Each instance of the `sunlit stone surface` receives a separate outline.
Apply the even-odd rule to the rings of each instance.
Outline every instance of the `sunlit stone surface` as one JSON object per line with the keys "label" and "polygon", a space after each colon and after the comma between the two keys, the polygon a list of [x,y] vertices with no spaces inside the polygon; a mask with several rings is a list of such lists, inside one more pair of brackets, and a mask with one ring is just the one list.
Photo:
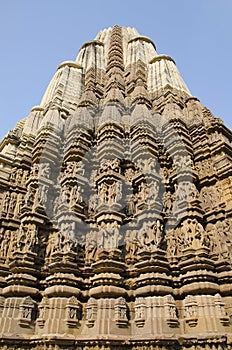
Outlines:
{"label": "sunlit stone surface", "polygon": [[231,267],[232,247],[232,204],[231,131],[192,95],[185,84],[172,58],[164,54],[157,54],[155,45],[149,38],[142,36],[134,29],[115,26],[99,33],[95,39],[83,44],[74,62],[64,62],[59,66],[42,99],[41,105],[36,107],[7,134],[0,144],[0,349],[22,349],[135,350],[196,349],[215,350],[232,349],[232,271]]}

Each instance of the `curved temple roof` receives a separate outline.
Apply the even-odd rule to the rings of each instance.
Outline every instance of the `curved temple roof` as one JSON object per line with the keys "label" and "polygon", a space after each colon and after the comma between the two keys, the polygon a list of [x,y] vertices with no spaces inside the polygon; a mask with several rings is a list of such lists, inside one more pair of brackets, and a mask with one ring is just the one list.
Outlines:
{"label": "curved temple roof", "polygon": [[[143,79],[147,90],[148,96],[159,95],[164,88],[174,89],[180,93],[191,95],[178,70],[174,61],[169,56],[157,54],[155,44],[148,38],[139,34],[136,29],[116,26],[112,28],[105,29],[99,32],[95,39],[84,44],[81,48],[76,58],[75,62],[64,62],[59,66],[44,95],[40,106],[45,108],[47,104],[53,100],[61,100],[66,107],[74,109],[81,97],[88,82],[88,71],[92,70],[95,76],[93,77],[94,83],[102,93],[98,93],[98,97],[103,98],[107,82],[106,73],[109,60],[112,60],[111,69],[117,66],[117,51],[114,47],[120,40],[122,61],[120,62],[121,68],[121,78],[125,86],[135,85],[141,74],[142,69]],[[129,96],[133,87],[129,87]],[[117,31],[116,35],[112,34]]]}

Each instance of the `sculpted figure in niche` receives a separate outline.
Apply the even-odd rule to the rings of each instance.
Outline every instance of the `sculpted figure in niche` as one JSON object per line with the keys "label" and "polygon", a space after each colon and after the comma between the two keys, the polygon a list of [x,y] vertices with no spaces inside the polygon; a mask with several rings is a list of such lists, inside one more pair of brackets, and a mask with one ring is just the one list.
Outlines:
{"label": "sculpted figure in niche", "polygon": [[24,198],[24,205],[27,207],[31,207],[33,204],[34,199],[35,195],[35,188],[34,190],[30,184],[29,186],[27,192]]}
{"label": "sculpted figure in niche", "polygon": [[11,198],[9,206],[8,214],[11,216],[13,216],[15,209],[17,201],[17,194],[18,193],[14,192],[11,194]]}
{"label": "sculpted figure in niche", "polygon": [[91,297],[88,301],[86,305],[86,317],[87,323],[91,323],[87,325],[89,326],[93,326],[94,322],[97,318],[97,313],[98,307],[97,300],[95,298]]}
{"label": "sculpted figure in niche", "polygon": [[218,241],[217,237],[216,226],[214,224],[208,223],[205,229],[206,233],[209,238],[209,245],[210,251],[212,254],[216,254],[219,253]]}
{"label": "sculpted figure in niche", "polygon": [[182,182],[177,185],[176,183],[175,185],[176,195],[176,199],[177,203],[184,201],[190,201],[198,198],[199,196],[199,194],[196,188],[195,184],[192,183],[187,181],[188,182]]}
{"label": "sculpted figure in niche", "polygon": [[10,201],[11,195],[9,191],[7,191],[4,196],[2,207],[2,212],[7,213]]}
{"label": "sculpted figure in niche", "polygon": [[20,169],[18,169],[16,176],[16,182],[19,184],[21,184],[23,175],[23,171],[20,167]]}
{"label": "sculpted figure in niche", "polygon": [[140,243],[140,249],[144,250],[145,249],[151,251],[159,246],[160,243],[162,239],[162,235],[163,225],[162,226],[159,220],[155,221],[157,222],[144,222],[142,227],[139,231],[138,235],[138,239]]}
{"label": "sculpted figure in niche", "polygon": [[173,162],[176,167],[177,171],[190,170],[193,168],[193,163],[190,155],[189,154],[187,155],[180,155],[174,156],[174,162]]}
{"label": "sculpted figure in niche", "polygon": [[25,236],[25,250],[34,251],[36,246],[37,246],[39,242],[37,234],[37,230],[36,225],[33,224],[28,226]]}
{"label": "sculpted figure in niche", "polygon": [[7,229],[4,233],[4,236],[1,243],[1,257],[6,258],[8,256],[8,252],[10,244],[11,238],[11,232],[8,230]]}
{"label": "sculpted figure in niche", "polygon": [[145,201],[147,197],[147,185],[143,182],[139,185],[138,189],[138,193],[137,195],[138,201]]}
{"label": "sculpted figure in niche", "polygon": [[165,239],[167,243],[167,256],[170,257],[174,257],[178,255],[179,250],[178,248],[179,244],[178,237],[178,233],[180,233],[180,228],[177,233],[176,233],[174,229],[173,229],[166,231],[166,235]]}
{"label": "sculpted figure in niche", "polygon": [[133,216],[136,211],[137,195],[138,194],[133,194],[128,197],[127,213],[129,216]]}
{"label": "sculpted figure in niche", "polygon": [[145,320],[145,309],[146,305],[145,298],[141,297],[137,297],[139,298],[136,298],[135,303],[135,320]]}
{"label": "sculpted figure in niche", "polygon": [[62,242],[63,238],[62,235],[60,231],[56,232],[56,233],[54,237],[54,246],[52,250],[53,250],[53,252],[57,251],[61,251],[62,249]]}
{"label": "sculpted figure in niche", "polygon": [[49,179],[50,177],[51,170],[50,165],[49,163],[41,163],[40,165],[39,172],[39,176],[46,178],[44,179]]}
{"label": "sculpted figure in niche", "polygon": [[195,300],[194,296],[190,295],[188,295],[184,300],[184,317],[187,318],[196,318],[198,316],[197,313],[197,308],[198,306],[196,301]]}
{"label": "sculpted figure in niche", "polygon": [[74,173],[74,169],[75,163],[73,162],[67,162],[65,165],[64,175],[66,176],[70,176],[71,174],[71,177]]}
{"label": "sculpted figure in niche", "polygon": [[101,162],[100,169],[99,168],[100,173],[102,173],[109,170],[119,173],[120,173],[120,161],[116,158],[114,159],[108,160],[104,160]]}
{"label": "sculpted figure in niche", "polygon": [[125,171],[125,179],[127,183],[131,184],[135,174],[135,171],[131,168],[127,168]]}
{"label": "sculpted figure in niche", "polygon": [[31,169],[31,175],[37,177],[39,172],[39,164],[35,163],[35,165],[34,163]]}
{"label": "sculpted figure in niche", "polygon": [[123,297],[119,297],[121,298],[116,299],[115,304],[115,319],[118,320],[126,320],[127,322],[127,306],[126,301]]}
{"label": "sculpted figure in niche", "polygon": [[74,239],[75,235],[74,223],[66,222],[68,223],[63,223],[61,227],[61,241],[60,246],[62,251],[66,251],[67,252],[73,250],[75,250],[76,246],[76,243]]}
{"label": "sculpted figure in niche", "polygon": [[167,183],[169,179],[169,172],[168,168],[164,167],[165,168],[160,169],[160,172],[163,178],[165,183]]}
{"label": "sculpted figure in niche", "polygon": [[108,203],[110,204],[118,202],[121,199],[122,195],[122,186],[120,182],[117,181],[108,186]]}
{"label": "sculpted figure in niche", "polygon": [[159,188],[157,182],[151,182],[147,188],[147,203],[149,204],[153,204],[157,199],[159,191]]}
{"label": "sculpted figure in niche", "polygon": [[81,187],[78,185],[76,185],[71,189],[70,200],[71,205],[74,205],[82,202],[83,200],[81,195],[82,191]]}
{"label": "sculpted figure in niche", "polygon": [[38,194],[39,202],[43,205],[45,205],[47,203],[48,197],[48,187],[45,185],[40,186],[42,185],[40,185],[38,189]]}
{"label": "sculpted figure in niche", "polygon": [[98,246],[103,248],[106,249],[111,249],[118,248],[119,242],[121,238],[119,231],[117,222],[116,221],[111,223],[110,222],[106,223],[102,222],[99,231],[99,233],[98,238],[99,236],[98,242]]}
{"label": "sculpted figure in niche", "polygon": [[95,259],[97,250],[97,232],[92,230],[86,236],[86,244],[85,249],[86,257],[86,261],[89,262],[93,261]]}
{"label": "sculpted figure in niche", "polygon": [[106,184],[105,183],[101,183],[98,188],[98,192],[99,190],[98,194],[100,203],[106,203],[107,201],[107,195],[108,189]]}
{"label": "sculpted figure in niche", "polygon": [[139,247],[139,241],[137,237],[137,230],[128,230],[126,233],[126,239],[125,237],[126,243],[126,244],[125,248],[127,253],[126,258],[132,259],[135,257]]}
{"label": "sculpted figure in niche", "polygon": [[46,257],[49,258],[51,256],[55,249],[56,239],[56,234],[54,233],[52,233],[49,238],[48,243],[46,250]]}
{"label": "sculpted figure in niche", "polygon": [[90,196],[89,200],[89,204],[88,208],[89,214],[94,214],[96,211],[98,204],[98,195],[96,194],[94,194]]}
{"label": "sculpted figure in niche", "polygon": [[170,191],[168,191],[164,193],[163,198],[163,202],[164,214],[165,212],[166,216],[169,216],[171,214],[172,210],[173,201],[173,197]]}
{"label": "sculpted figure in niche", "polygon": [[22,183],[24,186],[26,182],[28,179],[29,175],[29,171],[28,170],[24,170],[21,183]]}
{"label": "sculpted figure in niche", "polygon": [[95,180],[98,172],[96,169],[92,171],[90,177],[89,182],[90,186],[94,187],[95,185]]}
{"label": "sculpted figure in niche", "polygon": [[230,229],[230,226],[227,225],[225,221],[220,221],[220,220],[216,222],[215,227],[216,225],[217,239],[218,243],[219,255],[221,258],[228,258],[229,256],[229,248],[231,245],[231,237],[232,233]]}
{"label": "sculpted figure in niche", "polygon": [[156,164],[157,162],[155,158],[149,158],[147,159],[140,159],[137,164],[140,169],[141,169],[143,173],[154,173],[156,170]]}
{"label": "sculpted figure in niche", "polygon": [[188,219],[183,222],[182,221],[181,230],[184,240],[184,247],[187,248],[192,248],[197,249],[203,247],[209,246],[209,240],[207,236],[204,231],[203,226],[195,219]]}
{"label": "sculpted figure in niche", "polygon": [[14,183],[16,181],[17,167],[13,167],[15,168],[12,168],[10,178],[10,182]]}
{"label": "sculpted figure in niche", "polygon": [[17,238],[17,242],[16,244],[17,250],[22,251],[24,251],[25,246],[26,236],[25,228],[22,225],[19,230],[18,236]]}
{"label": "sculpted figure in niche", "polygon": [[66,204],[68,202],[69,204],[70,200],[70,189],[68,185],[66,185],[62,187],[61,196],[61,202],[62,204]]}

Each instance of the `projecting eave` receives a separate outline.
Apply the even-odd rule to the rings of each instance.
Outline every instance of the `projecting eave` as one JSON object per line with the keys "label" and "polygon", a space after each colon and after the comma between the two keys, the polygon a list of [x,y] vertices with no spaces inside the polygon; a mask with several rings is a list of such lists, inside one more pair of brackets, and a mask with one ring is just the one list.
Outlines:
{"label": "projecting eave", "polygon": [[132,43],[131,42],[139,40],[144,41],[153,45],[155,50],[156,50],[156,46],[153,41],[149,38],[145,36],[136,36],[132,38],[128,41],[128,43]]}
{"label": "projecting eave", "polygon": [[70,67],[78,69],[82,69],[82,66],[73,61],[66,61],[62,62],[58,67],[57,70],[61,69],[62,68],[68,66],[66,67]]}
{"label": "projecting eave", "polygon": [[86,48],[88,46],[93,45],[97,45],[104,46],[104,43],[99,40],[93,40],[89,41],[85,43],[81,46],[80,50]]}

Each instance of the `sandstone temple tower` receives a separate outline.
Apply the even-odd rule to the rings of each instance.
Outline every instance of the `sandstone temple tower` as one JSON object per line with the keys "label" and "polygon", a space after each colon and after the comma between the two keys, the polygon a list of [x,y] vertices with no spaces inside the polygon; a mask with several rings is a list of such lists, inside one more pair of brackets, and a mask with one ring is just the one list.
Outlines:
{"label": "sandstone temple tower", "polygon": [[14,130],[9,132],[0,143],[0,349],[51,350],[55,349],[88,350],[167,350],[217,350],[232,349],[232,132],[190,93],[171,57],[157,54],[155,45],[149,38],[142,36],[134,29],[115,26],[99,33],[95,39],[82,46],[75,61],[64,62],[58,68],[44,95],[40,106],[34,107],[26,118],[18,122]]}

